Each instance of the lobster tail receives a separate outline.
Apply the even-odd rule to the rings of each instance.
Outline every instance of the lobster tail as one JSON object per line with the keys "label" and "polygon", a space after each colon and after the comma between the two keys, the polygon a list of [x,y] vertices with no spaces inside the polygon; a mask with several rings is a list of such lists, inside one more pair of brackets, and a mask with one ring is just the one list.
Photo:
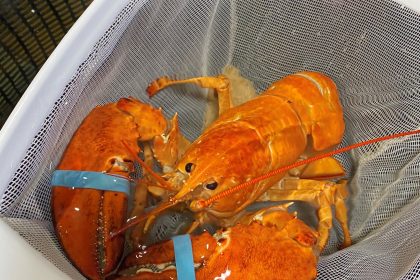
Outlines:
{"label": "lobster tail", "polygon": [[342,108],[340,104],[337,87],[331,79],[321,73],[305,71],[290,75],[276,82],[269,88],[265,94],[279,96],[286,98],[301,120],[306,134],[312,136],[314,150],[320,151],[340,143],[343,135],[345,126],[343,116]]}

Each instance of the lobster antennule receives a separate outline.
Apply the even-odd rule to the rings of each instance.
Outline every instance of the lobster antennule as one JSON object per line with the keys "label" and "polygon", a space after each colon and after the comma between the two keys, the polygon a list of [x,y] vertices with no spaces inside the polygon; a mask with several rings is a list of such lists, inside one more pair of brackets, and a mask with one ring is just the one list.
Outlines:
{"label": "lobster antennule", "polygon": [[119,235],[123,233],[130,228],[136,225],[150,217],[156,215],[169,208],[174,206],[183,201],[170,200],[166,202],[165,202],[149,212],[139,216],[131,218],[124,226],[116,231],[110,233],[110,239],[112,239]]}
{"label": "lobster antennule", "polygon": [[197,209],[206,208],[214,202],[220,199],[224,198],[264,180],[282,173],[291,169],[295,168],[299,166],[305,165],[318,160],[352,150],[357,148],[375,143],[397,138],[416,134],[420,134],[420,129],[411,131],[394,134],[389,135],[368,140],[357,143],[325,153],[314,156],[304,160],[293,163],[293,164],[278,168],[258,177],[251,180],[238,185],[225,191],[221,192],[210,198],[206,200],[196,200],[192,202]]}
{"label": "lobster antennule", "polygon": [[121,141],[123,142],[123,144],[141,166],[158,182],[160,186],[161,187],[168,190],[174,190],[172,186],[169,185],[167,181],[164,180],[157,174],[145,163],[143,161],[132,149],[125,141]]}

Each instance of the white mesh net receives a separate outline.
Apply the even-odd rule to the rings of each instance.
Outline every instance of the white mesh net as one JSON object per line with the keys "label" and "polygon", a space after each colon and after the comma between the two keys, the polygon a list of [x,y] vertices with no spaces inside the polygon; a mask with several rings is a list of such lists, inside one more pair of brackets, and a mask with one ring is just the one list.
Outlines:
{"label": "white mesh net", "polygon": [[[274,81],[288,74],[306,69],[326,73],[338,84],[345,113],[346,133],[343,145],[388,134],[410,130],[419,129],[420,117],[420,15],[392,1],[345,1],[341,0],[295,1],[237,1],[180,0],[176,1],[132,1],[119,15],[68,84],[33,142],[1,201],[0,210],[5,220],[58,267],[75,279],[83,278],[64,257],[53,232],[50,211],[50,183],[51,174],[72,135],[82,120],[93,107],[129,95],[148,101],[144,91],[150,81],[161,75],[174,75],[187,77],[218,74],[225,64],[235,65],[261,91]],[[333,231],[327,248],[319,263],[319,279],[415,279],[420,277],[420,201],[420,136],[412,136],[365,147],[339,156],[351,179],[349,187],[351,194],[348,204],[350,211],[350,230],[355,244],[348,249],[337,251],[339,233]],[[181,129],[188,138],[193,139],[201,132],[206,98],[196,87],[175,87],[151,100],[151,104],[163,107],[168,118],[179,111]],[[187,91],[183,94],[169,94],[172,92]]]}

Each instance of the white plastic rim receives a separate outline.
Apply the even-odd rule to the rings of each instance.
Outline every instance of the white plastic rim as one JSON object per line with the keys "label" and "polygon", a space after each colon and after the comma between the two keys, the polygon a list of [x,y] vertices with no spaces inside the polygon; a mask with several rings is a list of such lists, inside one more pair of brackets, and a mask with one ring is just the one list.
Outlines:
{"label": "white plastic rim", "polygon": [[[127,4],[129,0],[110,1],[104,0],[95,0],[87,9],[65,36],[43,66],[29,86],[4,125],[0,132],[0,158],[3,159],[3,165],[0,169],[0,198],[2,197],[9,181],[18,167],[34,137],[41,127],[44,120],[49,113],[54,103],[62,93],[62,91],[69,82],[79,66],[88,56],[97,42],[113,23],[117,15]],[[27,125],[28,120],[32,121],[32,126]]]}
{"label": "white plastic rim", "polygon": [[29,245],[17,232],[10,228],[7,224],[0,220],[0,236],[1,234],[0,243],[1,252],[0,257],[0,267],[2,278],[3,279],[17,280],[22,279],[70,279],[69,276],[64,273],[42,256],[42,254]]}
{"label": "white plastic rim", "polygon": [[418,13],[420,13],[420,1],[418,0],[397,0],[394,2],[400,3],[406,7],[411,9],[417,12]]}
{"label": "white plastic rim", "polygon": [[[90,5],[65,36],[43,66],[29,86],[0,131],[0,156],[3,160],[3,165],[0,169],[0,198],[2,197],[9,182],[28,148],[54,103],[62,93],[65,86],[71,79],[82,61],[87,58],[93,47],[114,21],[119,12],[126,6],[129,0],[110,1],[104,0],[95,0]],[[0,248],[2,248],[0,255],[0,268],[3,279],[55,279],[59,280],[70,279],[66,274],[62,272],[27,243],[17,232],[11,228],[0,219]],[[33,122],[31,126],[26,125],[29,119]]]}

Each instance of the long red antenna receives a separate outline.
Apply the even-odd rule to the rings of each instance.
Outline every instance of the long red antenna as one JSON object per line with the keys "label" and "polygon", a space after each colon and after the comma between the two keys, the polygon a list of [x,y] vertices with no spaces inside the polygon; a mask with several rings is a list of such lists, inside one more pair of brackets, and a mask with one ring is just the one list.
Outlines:
{"label": "long red antenna", "polygon": [[[222,192],[206,200],[197,200],[197,206],[204,208],[212,204],[213,202],[249,187],[261,181],[277,175],[296,167],[310,163],[326,157],[328,157],[354,149],[371,144],[387,140],[420,133],[420,130],[415,130],[413,131],[405,132],[381,137],[369,140],[354,144],[329,152],[315,156],[309,158],[274,170],[251,180],[238,185],[228,190]],[[122,228],[110,234],[110,239],[122,233],[131,227],[152,215],[155,215],[166,209],[171,207],[182,201],[175,201],[169,200],[169,201],[152,210],[150,213],[146,213],[140,216],[135,218],[129,222]]]}
{"label": "long red antenna", "polygon": [[209,207],[213,202],[235,193],[255,184],[261,181],[280,174],[284,172],[297,167],[303,165],[316,161],[320,159],[328,157],[364,146],[375,143],[387,140],[420,133],[420,130],[413,130],[415,131],[404,132],[381,137],[369,140],[354,144],[329,152],[314,156],[304,160],[271,171],[263,175],[257,177],[249,181],[245,182],[227,190],[217,194],[214,196],[206,200],[198,200],[196,204],[202,208]]}

